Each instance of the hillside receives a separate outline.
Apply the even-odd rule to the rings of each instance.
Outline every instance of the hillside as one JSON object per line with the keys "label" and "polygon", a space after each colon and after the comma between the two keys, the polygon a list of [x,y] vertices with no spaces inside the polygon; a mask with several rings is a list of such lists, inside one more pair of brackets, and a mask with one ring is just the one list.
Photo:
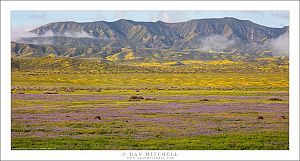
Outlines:
{"label": "hillside", "polygon": [[141,63],[137,62],[125,62],[121,63],[107,62],[101,62],[97,60],[93,59],[69,58],[65,58],[53,57],[50,56],[46,57],[37,57],[33,58],[19,57],[13,57],[11,61],[12,61],[12,70],[32,73],[37,73],[44,74],[48,72],[53,73],[59,73],[64,74],[77,73],[81,74],[88,73],[284,73],[288,72],[288,68],[289,62],[285,57],[281,57],[259,58],[254,61],[242,61],[220,60],[205,61],[197,60],[192,60],[164,62],[157,63],[151,62],[145,62]]}
{"label": "hillside", "polygon": [[[166,23],[161,21],[153,22],[137,22],[123,19],[112,22],[101,21],[80,23],[68,21],[66,22],[56,22],[47,24],[36,28],[30,31],[31,36],[20,37],[12,43],[12,54],[18,56],[40,56],[50,54],[54,54],[58,56],[78,57],[98,57],[109,60],[106,56],[113,56],[100,54],[103,51],[117,49],[122,51],[117,54],[122,55],[123,49],[132,51],[134,59],[156,59],[156,55],[169,59],[171,59],[167,56],[160,53],[165,52],[170,54],[189,51],[189,56],[181,57],[176,57],[177,60],[188,59],[236,59],[264,57],[266,52],[273,55],[283,54],[287,55],[288,51],[279,49],[273,50],[273,43],[283,36],[288,36],[289,27],[277,28],[273,28],[260,25],[247,20],[241,20],[228,17],[224,18],[198,19],[184,22],[172,23]],[[234,53],[239,54],[233,57],[231,56],[203,56],[203,53],[207,55],[212,53]],[[141,53],[145,49],[150,49],[156,52]],[[24,47],[27,50],[20,50],[20,46]]]}
{"label": "hillside", "polygon": [[208,51],[194,50],[184,50],[180,51],[169,49],[159,49],[143,48],[132,50],[134,49],[127,48],[87,47],[81,47],[54,45],[41,45],[27,44],[12,42],[11,44],[12,52],[12,56],[31,57],[41,57],[52,54],[59,57],[66,57],[89,58],[96,58],[102,61],[109,61],[113,62],[120,61],[149,62],[163,62],[172,61],[195,60],[254,60],[257,58],[263,58],[272,56],[270,51],[258,51],[254,53],[242,53],[236,50],[225,52]]}

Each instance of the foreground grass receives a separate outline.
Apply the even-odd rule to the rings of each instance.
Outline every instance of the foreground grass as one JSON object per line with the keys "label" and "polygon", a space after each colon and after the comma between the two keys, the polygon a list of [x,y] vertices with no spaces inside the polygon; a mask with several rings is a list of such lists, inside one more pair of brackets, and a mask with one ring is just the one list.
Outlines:
{"label": "foreground grass", "polygon": [[107,136],[101,136],[90,138],[76,138],[68,137],[46,138],[12,138],[12,149],[30,149],[34,150],[41,149],[64,150],[112,150],[110,149],[119,150],[124,150],[128,149],[135,150],[140,150],[144,149],[151,150],[222,150],[289,150],[288,141],[288,133],[284,132],[268,131],[270,132],[232,134],[206,135],[192,137],[180,138],[172,138],[140,139],[135,139],[127,137]]}

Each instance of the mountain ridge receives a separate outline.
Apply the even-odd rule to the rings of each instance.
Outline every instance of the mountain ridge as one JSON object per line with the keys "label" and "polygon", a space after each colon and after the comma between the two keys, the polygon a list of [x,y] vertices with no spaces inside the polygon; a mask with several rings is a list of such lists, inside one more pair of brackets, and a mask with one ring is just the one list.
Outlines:
{"label": "mountain ridge", "polygon": [[273,28],[260,25],[247,20],[241,20],[234,18],[227,18],[195,19],[183,22],[171,23],[166,23],[161,21],[153,22],[138,22],[130,20],[121,19],[113,22],[101,21],[88,22],[80,23],[72,21],[50,23],[31,30],[30,32],[42,36],[50,31],[56,36],[64,34],[67,32],[84,32],[93,38],[106,39],[123,39],[139,41],[147,44],[148,39],[154,39],[157,41],[161,41],[161,45],[147,45],[151,47],[169,47],[177,41],[185,40],[196,35],[203,37],[211,35],[222,35],[229,39],[237,39],[249,42],[261,43],[262,40],[266,37],[269,39],[278,37],[286,32],[286,28]]}
{"label": "mountain ridge", "polygon": [[36,36],[20,37],[16,42],[24,44],[46,45],[82,47],[89,48],[89,47],[106,48],[125,48],[132,49],[134,52],[139,49],[149,48],[157,50],[163,50],[168,49],[173,51],[194,50],[222,52],[226,52],[236,50],[242,53],[253,53],[262,52],[268,50],[272,50],[274,40],[283,36],[288,36],[289,30],[289,26],[278,28],[269,27],[254,23],[248,20],[240,20],[236,18],[228,17],[223,18],[217,18],[197,19],[181,22],[168,23],[163,21],[149,22],[143,22],[121,19],[111,22],[105,21],[83,22],[68,21],[62,22],[52,22],[36,28],[28,32]]}

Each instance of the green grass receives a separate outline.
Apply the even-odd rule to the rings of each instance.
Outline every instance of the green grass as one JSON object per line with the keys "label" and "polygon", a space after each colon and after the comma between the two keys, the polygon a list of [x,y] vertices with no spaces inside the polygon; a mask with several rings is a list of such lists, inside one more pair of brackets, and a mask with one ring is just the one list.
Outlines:
{"label": "green grass", "polygon": [[99,136],[88,138],[56,137],[58,138],[12,138],[12,149],[19,149],[20,147],[26,149],[35,149],[68,150],[66,149],[73,150],[108,150],[112,149],[119,150],[140,150],[144,149],[151,150],[190,150],[280,150],[289,150],[288,141],[288,133],[276,132],[261,132],[259,133],[248,133],[232,134],[210,135],[206,135],[193,137],[179,138],[166,138],[144,139],[135,139],[128,137],[103,136]]}

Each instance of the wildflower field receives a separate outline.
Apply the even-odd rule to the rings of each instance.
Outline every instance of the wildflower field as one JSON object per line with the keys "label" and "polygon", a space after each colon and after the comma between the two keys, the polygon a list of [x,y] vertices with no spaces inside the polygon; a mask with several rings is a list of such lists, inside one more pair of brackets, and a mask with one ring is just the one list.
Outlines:
{"label": "wildflower field", "polygon": [[139,149],[205,150],[235,149],[240,150],[284,150],[289,149],[289,83],[288,60],[280,57],[263,58],[252,61],[231,61],[227,60],[205,61],[157,62],[126,62],[110,63],[89,59],[41,57],[43,58],[12,58],[11,125],[12,149],[35,149],[60,150],[71,149],[100,150]]}

